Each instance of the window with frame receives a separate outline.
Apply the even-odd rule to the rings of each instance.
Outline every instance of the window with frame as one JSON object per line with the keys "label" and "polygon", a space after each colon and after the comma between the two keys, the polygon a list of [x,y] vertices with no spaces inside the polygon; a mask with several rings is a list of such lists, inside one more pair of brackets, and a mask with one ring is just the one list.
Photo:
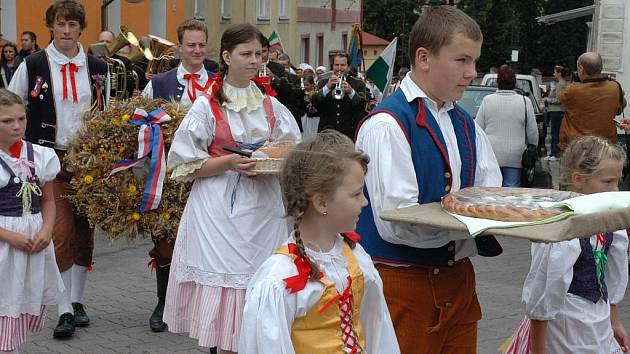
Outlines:
{"label": "window with frame", "polygon": [[269,21],[270,19],[270,0],[257,0],[257,20],[262,21]]}
{"label": "window with frame", "polygon": [[278,4],[279,8],[278,7],[279,15],[279,20],[288,20],[289,18],[288,0],[278,0]]}
{"label": "window with frame", "polygon": [[220,9],[221,13],[221,20],[223,21],[227,21],[231,20],[231,18],[232,0],[221,0],[221,5]]}
{"label": "window with frame", "polygon": [[322,66],[324,61],[324,38],[323,34],[318,34],[317,37],[316,45],[317,59],[317,66]]}
{"label": "window with frame", "polygon": [[310,63],[310,37],[306,35],[302,37],[301,54],[301,61],[305,63]]}

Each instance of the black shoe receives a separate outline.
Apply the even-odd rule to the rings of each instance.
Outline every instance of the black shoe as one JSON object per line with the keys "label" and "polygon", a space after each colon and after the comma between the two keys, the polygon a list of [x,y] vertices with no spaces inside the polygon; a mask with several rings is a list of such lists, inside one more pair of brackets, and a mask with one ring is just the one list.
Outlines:
{"label": "black shoe", "polygon": [[166,323],[163,322],[163,312],[165,304],[165,300],[168,282],[170,267],[171,266],[159,267],[156,270],[156,277],[157,289],[158,303],[153,312],[151,316],[149,321],[150,327],[153,332],[163,332],[168,328]]}
{"label": "black shoe", "polygon": [[490,235],[485,236],[481,236],[475,237],[475,241],[478,251],[478,255],[485,257],[495,257],[501,254],[503,250],[501,246],[494,236]]}
{"label": "black shoe", "polygon": [[74,315],[75,325],[78,327],[84,327],[89,326],[90,320],[85,311],[84,306],[80,303],[72,303],[72,306],[74,311]]}
{"label": "black shoe", "polygon": [[53,337],[58,339],[61,338],[67,338],[72,337],[75,331],[75,321],[73,313],[65,313],[60,316],[58,323],[53,332]]}

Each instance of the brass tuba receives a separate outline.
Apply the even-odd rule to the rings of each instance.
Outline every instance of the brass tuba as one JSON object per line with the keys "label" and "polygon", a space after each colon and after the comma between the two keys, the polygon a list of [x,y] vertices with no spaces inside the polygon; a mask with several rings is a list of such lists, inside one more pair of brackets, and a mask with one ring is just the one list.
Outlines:
{"label": "brass tuba", "polygon": [[172,48],[175,44],[163,38],[149,34],[150,43],[149,44],[149,49],[146,53],[149,61],[147,67],[147,73],[156,74],[167,71],[170,60],[174,59],[173,50]]}

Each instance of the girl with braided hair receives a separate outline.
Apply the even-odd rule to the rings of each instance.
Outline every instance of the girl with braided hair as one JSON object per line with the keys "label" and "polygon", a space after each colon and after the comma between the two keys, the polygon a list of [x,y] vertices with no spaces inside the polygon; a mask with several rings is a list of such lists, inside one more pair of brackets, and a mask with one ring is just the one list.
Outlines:
{"label": "girl with braided hair", "polygon": [[268,141],[299,141],[300,133],[296,121],[286,107],[276,100],[264,81],[262,91],[258,84],[258,70],[261,65],[261,32],[251,24],[239,24],[227,28],[221,37],[221,74],[209,79],[210,85],[204,96],[197,98],[177,130],[169,152],[167,165],[173,170],[171,178],[180,178],[194,181],[180,222],[171,265],[163,318],[170,331],[176,333],[187,332],[203,347],[219,347],[223,353],[238,352],[239,332],[247,285],[257,269],[288,237],[289,227],[283,216],[282,198],[277,176],[260,174],[251,171],[257,160],[224,151],[223,147],[254,150]]}
{"label": "girl with braided hair", "polygon": [[299,144],[290,154],[280,175],[280,180],[287,216],[293,220],[293,231],[288,241],[258,269],[248,287],[239,347],[240,354],[339,353],[400,353],[390,316],[384,299],[381,280],[369,256],[358,243],[359,235],[353,232],[361,210],[368,202],[363,194],[364,175],[367,170],[368,156],[357,150],[351,140],[339,132],[327,130],[316,135],[315,139]]}

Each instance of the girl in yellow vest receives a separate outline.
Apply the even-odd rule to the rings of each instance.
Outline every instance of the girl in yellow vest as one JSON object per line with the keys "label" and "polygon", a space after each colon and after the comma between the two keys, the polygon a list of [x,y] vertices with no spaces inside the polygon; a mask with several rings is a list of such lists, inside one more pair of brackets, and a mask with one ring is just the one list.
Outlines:
{"label": "girl in yellow vest", "polygon": [[381,280],[369,256],[359,244],[359,235],[353,232],[361,210],[367,203],[363,193],[365,174],[369,157],[355,149],[350,139],[338,132],[329,130],[317,135],[315,139],[298,145],[288,158],[280,178],[287,214],[293,221],[293,230],[287,242],[263,263],[248,286],[239,347],[239,354],[340,353],[400,353],[390,316],[384,299]]}

